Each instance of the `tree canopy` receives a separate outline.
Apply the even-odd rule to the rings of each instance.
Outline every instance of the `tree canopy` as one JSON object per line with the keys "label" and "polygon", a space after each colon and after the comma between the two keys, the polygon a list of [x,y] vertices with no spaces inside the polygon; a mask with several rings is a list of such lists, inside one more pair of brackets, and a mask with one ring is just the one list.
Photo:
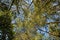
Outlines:
{"label": "tree canopy", "polygon": [[[8,34],[11,34],[11,36],[7,35],[10,37],[12,37],[12,35],[14,36],[13,40],[60,40],[60,0],[1,0],[0,3],[0,25],[2,25],[2,31],[3,29],[6,30],[4,29],[5,27],[8,31],[9,29],[9,32],[12,32]],[[4,35],[5,33],[5,31],[3,31]],[[11,40],[13,39],[9,39],[7,40]],[[11,30],[10,28],[11,26]],[[5,26],[6,24],[6,27]]]}

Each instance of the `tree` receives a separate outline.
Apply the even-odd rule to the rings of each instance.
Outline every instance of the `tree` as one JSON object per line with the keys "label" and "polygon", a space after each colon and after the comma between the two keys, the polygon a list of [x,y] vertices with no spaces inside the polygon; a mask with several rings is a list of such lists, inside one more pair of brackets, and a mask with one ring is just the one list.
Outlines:
{"label": "tree", "polygon": [[[1,40],[6,40],[6,37],[8,37],[8,40],[12,40],[13,36],[12,28],[14,27],[11,25],[11,17],[9,17],[9,15],[6,14],[6,15],[2,15],[0,16],[0,29],[2,31],[2,39]],[[7,36],[6,36],[7,35]]]}
{"label": "tree", "polygon": [[1,10],[0,13],[0,25],[1,35],[0,36],[1,36],[0,40],[12,40],[13,38],[13,33],[14,35],[13,29],[13,25],[11,23],[11,11],[7,9],[9,9],[6,4],[2,3],[0,3]]}

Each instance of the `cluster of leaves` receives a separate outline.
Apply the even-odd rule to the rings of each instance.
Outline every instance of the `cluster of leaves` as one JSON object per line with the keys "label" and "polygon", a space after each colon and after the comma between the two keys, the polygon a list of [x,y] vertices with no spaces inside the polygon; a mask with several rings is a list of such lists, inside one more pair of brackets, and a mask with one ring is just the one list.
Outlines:
{"label": "cluster of leaves", "polygon": [[[1,36],[2,36],[1,40],[12,40],[14,32],[13,32],[13,25],[11,24],[11,17],[10,14],[11,14],[9,11],[8,12],[7,11],[4,11],[4,12],[3,11],[0,12],[0,29],[2,32]],[[8,37],[7,39],[5,38]],[[9,13],[8,13],[9,12]],[[6,35],[7,35],[7,36]]]}

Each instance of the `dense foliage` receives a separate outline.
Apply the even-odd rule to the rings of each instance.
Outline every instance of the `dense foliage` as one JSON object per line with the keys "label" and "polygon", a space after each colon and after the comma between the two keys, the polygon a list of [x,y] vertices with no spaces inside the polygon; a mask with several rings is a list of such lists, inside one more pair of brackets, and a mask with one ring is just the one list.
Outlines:
{"label": "dense foliage", "polygon": [[[8,0],[7,2],[6,0],[1,0],[0,7],[1,8],[2,14],[1,14],[1,12],[0,13],[1,16],[0,16],[0,20],[1,22],[0,23],[1,26],[0,28],[4,32],[4,35],[7,31],[11,36],[9,36],[9,38],[12,37],[13,38],[13,40],[60,40],[60,0]],[[12,31],[16,32],[14,33],[14,38],[12,36],[13,36],[13,34]],[[12,27],[12,25],[11,24],[13,24],[14,27]],[[8,40],[12,40],[12,39],[8,39]],[[14,28],[14,29],[11,29]],[[3,30],[4,29],[4,31]],[[7,29],[5,30],[5,29]],[[6,31],[6,30],[8,30]],[[3,25],[3,26],[2,25]],[[10,25],[11,25],[11,26]]]}

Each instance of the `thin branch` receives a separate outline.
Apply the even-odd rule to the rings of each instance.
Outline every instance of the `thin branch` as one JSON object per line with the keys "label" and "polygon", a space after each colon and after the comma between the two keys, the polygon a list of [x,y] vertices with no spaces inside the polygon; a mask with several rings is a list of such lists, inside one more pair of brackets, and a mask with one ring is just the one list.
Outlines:
{"label": "thin branch", "polygon": [[19,0],[17,0],[16,5],[17,10],[18,14],[20,13],[19,10]]}
{"label": "thin branch", "polygon": [[27,4],[29,4],[24,0],[22,0]]}
{"label": "thin branch", "polygon": [[10,11],[12,4],[13,6],[14,0],[12,0],[12,2],[9,9]]}
{"label": "thin branch", "polygon": [[33,2],[33,0],[30,5],[28,6],[28,10],[29,9]]}
{"label": "thin branch", "polygon": [[45,24],[49,24],[52,23],[52,24],[56,23],[60,23],[60,21],[55,21],[57,22],[50,22]]}

